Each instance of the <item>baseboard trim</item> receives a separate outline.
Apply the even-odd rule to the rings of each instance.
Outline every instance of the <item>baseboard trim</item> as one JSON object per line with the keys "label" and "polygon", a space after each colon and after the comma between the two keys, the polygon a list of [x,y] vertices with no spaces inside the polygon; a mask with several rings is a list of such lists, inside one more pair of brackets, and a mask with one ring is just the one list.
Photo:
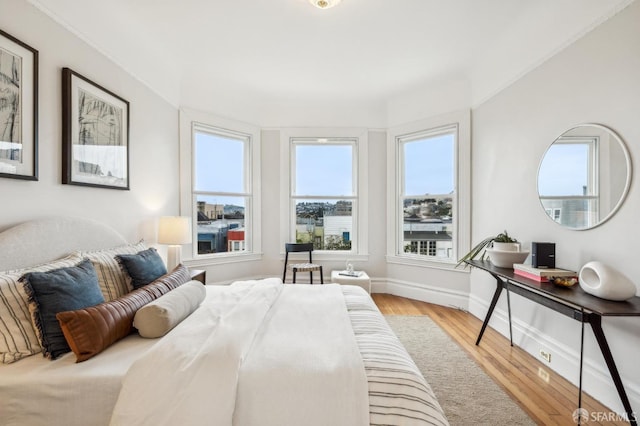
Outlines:
{"label": "baseboard trim", "polygon": [[[577,339],[575,347],[551,338],[542,331],[512,316],[512,328],[514,345],[518,346],[536,358],[540,360],[539,349],[544,348],[553,354],[551,363],[542,363],[578,387],[580,352],[579,343]],[[597,349],[598,361],[585,356],[583,367],[583,390],[603,404],[620,414],[625,413],[606,365]],[[489,325],[505,337],[509,338],[508,312],[496,307],[491,318]],[[483,321],[489,307],[488,302],[473,295],[469,295],[469,312]],[[636,409],[640,408],[640,391],[637,383],[630,383],[623,378],[624,386],[632,407]],[[585,324],[585,339],[592,337],[588,332],[589,326]],[[579,323],[575,322],[578,330],[579,330]]]}
{"label": "baseboard trim", "polygon": [[372,293],[386,293],[390,294],[445,306],[453,307],[459,309],[468,310],[468,305],[469,297],[468,293],[448,289],[440,287],[431,286],[420,283],[398,280],[376,278],[372,280]]}

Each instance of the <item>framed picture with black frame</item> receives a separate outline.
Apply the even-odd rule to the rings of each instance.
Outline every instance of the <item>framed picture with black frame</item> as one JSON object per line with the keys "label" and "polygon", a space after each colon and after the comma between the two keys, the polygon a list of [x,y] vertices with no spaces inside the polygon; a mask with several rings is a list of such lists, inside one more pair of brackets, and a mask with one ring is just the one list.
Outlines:
{"label": "framed picture with black frame", "polygon": [[0,29],[0,177],[29,180],[38,180],[38,51]]}
{"label": "framed picture with black frame", "polygon": [[62,128],[63,148],[62,183],[77,185],[126,190],[130,190],[129,169],[129,102],[69,68],[62,68]]}

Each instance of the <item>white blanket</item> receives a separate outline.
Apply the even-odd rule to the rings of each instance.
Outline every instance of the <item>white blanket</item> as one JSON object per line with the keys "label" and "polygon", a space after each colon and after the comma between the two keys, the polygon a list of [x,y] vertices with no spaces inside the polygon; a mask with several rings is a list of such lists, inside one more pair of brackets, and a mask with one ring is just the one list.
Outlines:
{"label": "white blanket", "polygon": [[199,309],[168,334],[150,351],[133,365],[125,377],[112,419],[112,425],[172,425],[176,424],[253,425],[367,425],[369,418],[367,381],[362,360],[353,333],[342,293],[338,285],[312,286],[305,285],[283,286],[277,278],[255,282],[236,283],[229,292],[220,293],[214,298],[208,298]]}

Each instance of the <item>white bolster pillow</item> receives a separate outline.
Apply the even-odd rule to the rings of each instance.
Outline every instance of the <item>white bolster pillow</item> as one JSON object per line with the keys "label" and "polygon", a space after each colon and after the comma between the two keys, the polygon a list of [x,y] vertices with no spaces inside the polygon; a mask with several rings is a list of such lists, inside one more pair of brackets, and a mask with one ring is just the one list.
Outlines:
{"label": "white bolster pillow", "polygon": [[206,293],[205,287],[200,281],[189,281],[147,304],[138,310],[135,315],[133,324],[138,330],[140,336],[147,338],[155,338],[163,336],[193,312],[200,304],[204,300]]}

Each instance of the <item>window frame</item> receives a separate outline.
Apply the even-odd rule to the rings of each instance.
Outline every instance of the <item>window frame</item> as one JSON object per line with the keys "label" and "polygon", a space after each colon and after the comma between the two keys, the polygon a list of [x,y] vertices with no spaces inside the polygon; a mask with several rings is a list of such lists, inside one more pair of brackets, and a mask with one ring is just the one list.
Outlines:
{"label": "window frame", "polygon": [[[240,254],[235,251],[247,252],[251,252],[251,237],[252,233],[251,218],[252,213],[251,172],[251,136],[247,134],[220,128],[197,122],[192,122],[192,147],[193,151],[192,160],[192,174],[193,178],[192,201],[193,205],[196,205],[199,197],[203,196],[208,197],[215,197],[243,199],[245,215],[245,219],[243,220],[245,233],[245,250],[230,250],[231,245],[231,241],[227,241],[227,250],[213,253],[200,254],[198,249],[193,256],[195,258],[205,257],[211,255],[221,255],[225,253],[232,254]],[[242,171],[242,181],[243,187],[241,192],[216,191],[195,188],[197,169],[195,166],[197,154],[195,148],[197,134],[223,138],[229,140],[240,142],[243,146]],[[198,208],[193,212],[192,223],[196,224],[194,237],[198,238],[197,220]],[[232,228],[228,228],[228,232]]]}
{"label": "window frame", "polygon": [[[329,253],[338,252],[351,254],[355,253],[358,239],[358,230],[356,225],[358,208],[358,140],[355,138],[309,138],[291,137],[290,142],[291,146],[290,151],[291,155],[290,166],[290,213],[292,217],[292,222],[290,232],[290,241],[296,241],[297,231],[297,221],[296,206],[298,202],[306,200],[311,201],[340,201],[347,200],[351,202],[351,217],[352,223],[350,240],[352,243],[350,250],[327,250],[315,249],[314,252],[321,253]],[[296,148],[300,146],[349,146],[352,148],[351,153],[351,195],[337,194],[315,195],[298,193],[296,185],[297,181],[296,171],[297,169],[297,153]]]}
{"label": "window frame", "polygon": [[[581,227],[575,228],[567,224],[562,223],[563,218],[562,214],[562,207],[549,206],[544,202],[559,202],[575,200],[581,200],[587,202],[593,202],[596,217],[587,217],[586,229],[590,229],[594,227],[593,220],[597,223],[602,220],[601,215],[602,208],[601,203],[599,175],[600,139],[598,136],[562,136],[555,141],[554,144],[565,145],[582,145],[587,147],[587,158],[586,162],[587,174],[587,193],[582,195],[541,195],[539,190],[539,199],[545,211],[550,219],[564,226],[568,226],[571,229],[584,229]],[[550,209],[555,216],[555,210],[560,210],[561,212],[557,219],[548,213]]]}
{"label": "window frame", "polygon": [[302,199],[302,197],[294,193],[295,186],[295,161],[294,144],[303,141],[314,145],[328,143],[344,144],[348,142],[353,143],[352,160],[353,196],[308,196],[308,199],[326,199],[333,200],[352,199],[352,228],[350,234],[350,238],[352,242],[351,250],[314,250],[314,258],[321,260],[344,260],[348,259],[363,261],[368,260],[368,238],[367,234],[368,224],[367,208],[368,204],[368,190],[367,186],[368,178],[368,133],[365,128],[286,128],[280,131],[281,186],[281,197],[280,202],[282,214],[280,221],[280,239],[281,255],[284,256],[284,244],[295,240],[295,224],[296,216],[294,199]]}
{"label": "window frame", "polygon": [[[418,241],[416,253],[412,251],[408,252],[405,249],[404,226],[404,205],[406,200],[427,197],[425,194],[415,194],[405,193],[405,188],[406,184],[405,149],[406,145],[412,143],[426,140],[440,136],[453,134],[454,139],[453,154],[454,170],[453,168],[454,180],[454,196],[452,197],[453,211],[452,230],[457,229],[458,213],[457,181],[456,177],[457,173],[457,154],[458,124],[454,124],[396,136],[398,161],[398,197],[396,201],[397,215],[397,229],[395,234],[397,239],[398,255],[441,262],[444,258],[438,258],[435,246],[436,242],[431,240],[427,241],[424,249],[422,244]],[[429,198],[433,197],[437,198],[441,197],[445,197],[451,194],[428,194]],[[456,245],[453,243],[453,257],[456,258]],[[433,256],[430,252],[436,252]]]}
{"label": "window frame", "polygon": [[211,191],[195,190],[195,135],[198,130],[216,135],[238,139],[242,138],[245,144],[244,155],[244,193],[230,193],[214,192],[223,196],[240,196],[246,198],[245,213],[245,242],[247,250],[243,251],[230,251],[214,253],[198,254],[198,248],[197,225],[192,227],[192,244],[184,246],[184,256],[189,266],[204,266],[214,264],[231,263],[258,260],[262,258],[261,247],[261,214],[260,152],[261,146],[260,131],[258,127],[241,122],[191,110],[181,109],[180,114],[180,180],[181,184],[180,199],[180,215],[192,217],[192,224],[197,224],[197,216],[196,201],[198,195],[210,195]]}
{"label": "window frame", "polygon": [[[469,250],[470,243],[471,161],[470,134],[470,111],[463,110],[390,128],[387,135],[387,236],[387,262],[398,264],[450,270],[465,272],[463,268],[456,269],[457,258]],[[454,149],[454,194],[452,201],[454,210],[452,227],[453,259],[447,259],[404,252],[403,210],[401,200],[404,200],[404,182],[403,143],[421,137],[434,136],[446,130],[455,128],[457,132]]]}

